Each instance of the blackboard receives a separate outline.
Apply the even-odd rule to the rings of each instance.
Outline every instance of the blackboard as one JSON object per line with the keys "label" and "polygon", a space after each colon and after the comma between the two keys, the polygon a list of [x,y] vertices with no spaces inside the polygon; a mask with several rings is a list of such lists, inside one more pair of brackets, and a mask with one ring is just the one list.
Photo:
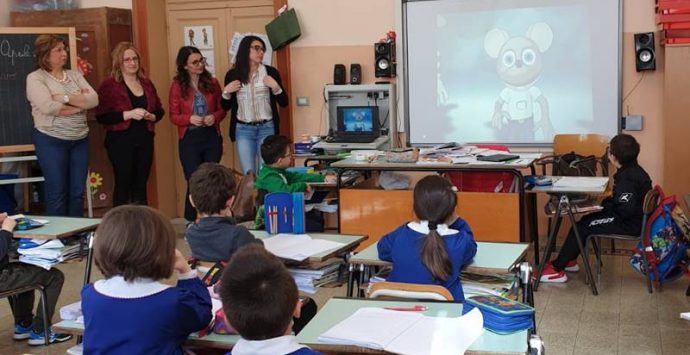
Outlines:
{"label": "blackboard", "polygon": [[[0,151],[33,150],[31,138],[33,123],[30,104],[26,98],[26,76],[35,69],[34,65],[33,50],[35,39],[41,34],[55,34],[63,36],[68,40],[70,53],[76,53],[76,37],[74,28],[56,28],[14,27],[4,28],[0,27]],[[71,55],[67,67],[76,68],[76,59],[75,55]]]}

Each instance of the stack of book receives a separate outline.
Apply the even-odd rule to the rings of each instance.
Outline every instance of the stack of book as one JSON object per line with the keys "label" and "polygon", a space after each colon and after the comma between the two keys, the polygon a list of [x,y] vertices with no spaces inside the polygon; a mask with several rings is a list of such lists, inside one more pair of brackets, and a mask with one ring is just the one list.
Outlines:
{"label": "stack of book", "polygon": [[62,240],[53,239],[55,240],[33,239],[23,238],[19,240],[17,251],[19,255],[19,261],[25,263],[38,266],[48,270],[58,263],[68,260],[83,257],[87,250],[82,248],[81,237],[76,236]]}
{"label": "stack of book", "polygon": [[514,275],[509,274],[505,275],[493,274],[482,274],[463,271],[461,274],[461,282],[465,298],[477,295],[490,295],[506,297],[510,297],[517,289],[517,281]]}
{"label": "stack of book", "polygon": [[51,240],[29,239],[24,239],[19,240],[18,254],[19,252],[19,261],[25,263],[41,267],[47,270],[49,270],[55,265],[63,261],[62,253],[65,245],[59,240]]}
{"label": "stack of book", "polygon": [[519,302],[498,296],[473,296],[465,299],[467,300],[463,305],[463,312],[468,312],[476,308],[480,310],[483,316],[484,328],[493,332],[500,334],[507,334],[523,330],[534,328],[534,308]]}
{"label": "stack of book", "polygon": [[333,258],[322,263],[309,265],[308,267],[302,268],[290,268],[288,269],[295,281],[300,291],[308,294],[312,294],[316,293],[318,287],[334,282],[338,281],[340,267],[344,264],[342,260]]}

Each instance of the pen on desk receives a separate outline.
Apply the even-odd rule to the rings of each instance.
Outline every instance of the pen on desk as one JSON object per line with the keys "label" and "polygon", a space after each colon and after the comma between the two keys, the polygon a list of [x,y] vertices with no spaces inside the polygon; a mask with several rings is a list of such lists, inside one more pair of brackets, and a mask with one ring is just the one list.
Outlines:
{"label": "pen on desk", "polygon": [[429,308],[428,307],[420,305],[414,305],[416,306],[408,307],[385,307],[383,308],[387,310],[400,311],[410,311],[414,312],[425,311]]}

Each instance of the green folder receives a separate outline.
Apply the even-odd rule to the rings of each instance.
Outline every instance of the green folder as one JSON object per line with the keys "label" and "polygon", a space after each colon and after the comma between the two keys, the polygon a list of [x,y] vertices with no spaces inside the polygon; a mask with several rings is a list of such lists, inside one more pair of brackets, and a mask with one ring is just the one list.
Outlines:
{"label": "green folder", "polygon": [[300,37],[301,31],[295,10],[291,9],[278,16],[272,21],[265,26],[266,32],[269,38],[273,50],[277,50],[287,45]]}

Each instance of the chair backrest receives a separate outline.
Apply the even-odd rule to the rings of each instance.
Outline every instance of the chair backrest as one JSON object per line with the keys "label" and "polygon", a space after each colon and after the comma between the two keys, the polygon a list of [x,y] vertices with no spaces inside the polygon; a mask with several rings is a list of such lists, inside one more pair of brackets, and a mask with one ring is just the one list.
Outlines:
{"label": "chair backrest", "polygon": [[[553,149],[554,161],[552,175],[559,175],[592,176],[597,174],[597,164],[601,165],[601,176],[608,176],[608,166],[609,164],[607,150],[609,140],[606,136],[595,134],[559,134],[554,137]],[[562,162],[560,158],[565,158]]]}
{"label": "chair backrest", "polygon": [[560,155],[572,152],[585,156],[593,155],[596,157],[603,157],[606,153],[609,140],[608,137],[597,134],[558,134],[554,136],[553,147],[553,151],[554,155]]}
{"label": "chair backrest", "polygon": [[257,206],[256,199],[257,192],[254,185],[256,178],[255,174],[250,170],[246,175],[241,175],[235,170],[236,186],[233,203],[231,209],[233,216],[237,222],[241,222],[253,220],[256,214],[256,210]]}
{"label": "chair backrest", "polygon": [[451,293],[444,287],[437,285],[415,284],[407,283],[385,282],[377,282],[371,286],[368,294],[368,298],[404,299],[428,300],[453,301],[454,299]]}
{"label": "chair backrest", "polygon": [[647,224],[650,216],[655,210],[658,206],[660,202],[660,195],[658,190],[652,187],[645,195],[643,203],[643,217],[640,238],[643,238],[645,233],[647,232]]}

